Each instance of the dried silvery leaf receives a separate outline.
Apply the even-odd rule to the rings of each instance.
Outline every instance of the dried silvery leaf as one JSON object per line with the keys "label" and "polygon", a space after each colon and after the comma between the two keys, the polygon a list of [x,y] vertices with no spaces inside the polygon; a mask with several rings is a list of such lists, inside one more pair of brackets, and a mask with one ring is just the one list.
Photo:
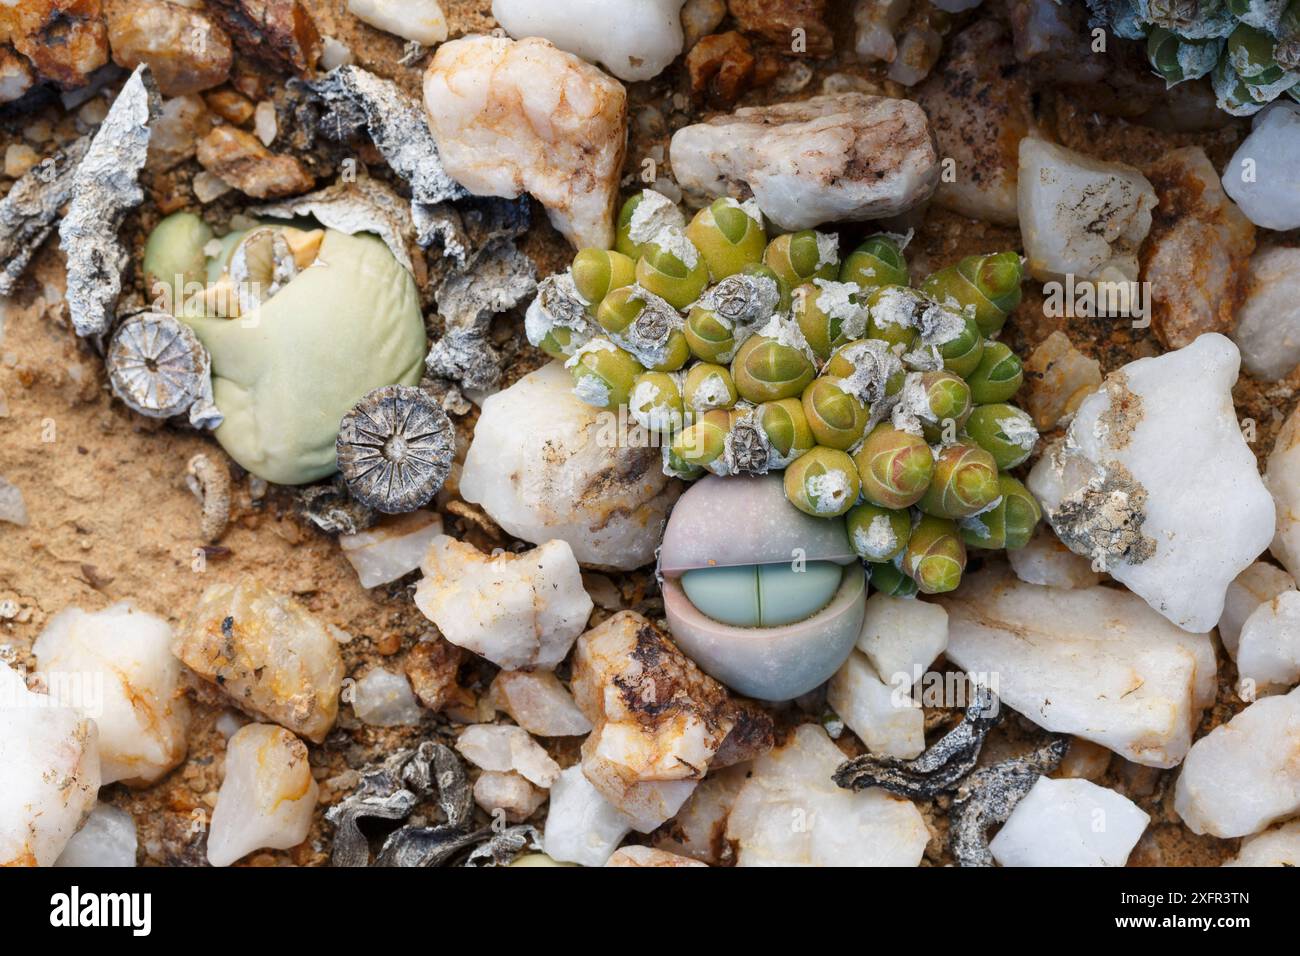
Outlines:
{"label": "dried silvery leaf", "polygon": [[975,771],[959,787],[952,803],[949,835],[950,847],[959,866],[991,866],[995,863],[987,841],[987,830],[993,825],[1005,822],[1016,805],[1041,777],[1054,771],[1060,764],[1068,748],[1070,738],[1064,735],[1053,735],[1030,752]]}
{"label": "dried silvery leaf", "polygon": [[392,169],[410,184],[412,195],[412,213],[420,246],[428,246],[437,233],[429,215],[429,208],[442,202],[467,197],[467,191],[448,175],[442,165],[436,144],[430,132],[419,104],[401,92],[397,85],[351,65],[337,68],[318,81],[308,84],[309,88],[327,102],[332,112],[321,119],[321,128],[329,135],[341,140],[363,125]]}
{"label": "dried silvery leaf", "polygon": [[366,232],[376,233],[383,240],[396,259],[410,272],[414,270],[408,250],[408,241],[414,237],[414,228],[406,202],[380,181],[366,178],[351,183],[341,182],[319,191],[256,209],[254,215],[287,218],[310,216],[323,226],[351,235]]}
{"label": "dried silvery leaf", "polygon": [[114,102],[73,177],[70,206],[59,228],[60,244],[67,257],[67,300],[74,327],[79,336],[100,335],[109,329],[129,258],[117,235],[126,213],[144,200],[138,177],[147,157],[151,121],[161,108],[160,97],[143,64],[132,73]]}
{"label": "dried silvery leaf", "polygon": [[0,264],[0,297],[13,294],[16,283],[34,255],[52,231],[60,209],[70,198],[75,172],[90,146],[90,136],[77,139],[65,149],[57,152],[32,168],[17,181],[0,203]]}
{"label": "dried silvery leaf", "polygon": [[514,239],[526,233],[531,223],[531,201],[527,195],[514,199],[471,196],[461,200],[445,202],[419,209],[419,230],[422,245],[428,246],[436,239],[441,243],[444,257],[458,271],[467,270],[497,240]]}
{"label": "dried silvery leaf", "polygon": [[530,258],[521,252],[509,240],[495,240],[486,249],[470,271],[450,276],[436,293],[438,311],[445,321],[448,329],[485,330],[493,315],[512,309],[535,292],[537,287],[535,266]]}

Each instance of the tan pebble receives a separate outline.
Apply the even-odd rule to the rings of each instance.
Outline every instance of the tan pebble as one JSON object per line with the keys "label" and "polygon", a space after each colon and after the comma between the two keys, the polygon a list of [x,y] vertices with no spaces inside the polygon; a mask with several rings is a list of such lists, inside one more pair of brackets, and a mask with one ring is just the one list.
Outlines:
{"label": "tan pebble", "polygon": [[39,162],[40,157],[30,146],[20,143],[9,144],[6,150],[4,160],[4,175],[14,178],[20,177]]}

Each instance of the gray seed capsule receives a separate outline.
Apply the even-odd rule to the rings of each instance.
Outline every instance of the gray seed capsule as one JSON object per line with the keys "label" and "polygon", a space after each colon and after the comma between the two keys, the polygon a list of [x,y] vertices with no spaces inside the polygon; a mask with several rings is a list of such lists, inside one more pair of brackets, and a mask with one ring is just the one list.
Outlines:
{"label": "gray seed capsule", "polygon": [[446,481],[454,455],[454,428],[438,402],[418,387],[393,385],[370,391],[342,420],[336,445],[339,468],[352,495],[362,504],[388,514],[411,512],[429,502]]}
{"label": "gray seed capsule", "polygon": [[204,395],[210,375],[210,357],[192,330],[169,314],[149,312],[133,316],[120,325],[110,342],[106,358],[110,384],[114,393],[131,409],[151,418],[168,418],[182,413]]}

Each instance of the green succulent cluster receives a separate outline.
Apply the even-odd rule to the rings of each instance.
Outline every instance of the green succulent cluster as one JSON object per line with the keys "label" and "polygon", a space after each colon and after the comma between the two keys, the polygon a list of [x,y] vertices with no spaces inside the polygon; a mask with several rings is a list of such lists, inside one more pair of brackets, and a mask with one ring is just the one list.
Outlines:
{"label": "green succulent cluster", "polygon": [[1021,297],[1022,263],[1014,251],[970,257],[934,273],[913,289],[900,238],[882,233],[869,237],[841,261],[836,235],[808,230],[768,238],[763,218],[754,206],[720,198],[687,223],[674,208],[652,238],[636,235],[636,206],[645,201],[667,210],[666,199],[648,190],[631,198],[620,216],[618,250],[582,249],[567,272],[545,280],[527,319],[528,339],[571,369],[578,397],[604,410],[622,409],[661,440],[665,473],[685,479],[784,470],[785,497],[802,512],[822,518],[844,518],[855,550],[871,567],[875,587],[893,594],[940,593],[959,585],[968,548],[1022,548],[1040,518],[1039,506],[1023,484],[1007,473],[1028,459],[1038,436],[1028,415],[1008,403],[1022,384],[1022,362],[996,336]]}
{"label": "green succulent cluster", "polygon": [[1095,19],[1121,37],[1146,41],[1147,55],[1155,71],[1170,85],[1210,75],[1220,108],[1237,116],[1253,114],[1284,93],[1300,101],[1300,0],[1089,0]]}

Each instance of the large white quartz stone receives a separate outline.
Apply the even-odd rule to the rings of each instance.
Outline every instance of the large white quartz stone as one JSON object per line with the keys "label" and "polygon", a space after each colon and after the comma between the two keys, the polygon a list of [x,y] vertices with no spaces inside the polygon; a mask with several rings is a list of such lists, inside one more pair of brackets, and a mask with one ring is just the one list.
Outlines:
{"label": "large white quartz stone", "polygon": [[555,539],[522,554],[505,552],[491,557],[449,536],[441,536],[432,543],[422,565],[423,576],[415,591],[415,605],[437,625],[446,639],[509,669],[533,667],[553,668],[562,661],[583,629],[594,606],[583,587],[579,567],[567,542]]}
{"label": "large white quartz stone", "polygon": [[131,814],[124,809],[101,802],[97,804],[82,826],[70,840],[54,864],[59,867],[135,867],[138,841],[135,821]]}
{"label": "large white quartz stone", "polygon": [[456,743],[457,750],[472,763],[484,770],[502,773],[514,771],[534,785],[544,788],[553,787],[560,774],[560,768],[541,746],[522,728],[510,725],[481,724],[468,727],[462,732]]}
{"label": "large white quartz stone", "polygon": [[424,98],[430,127],[447,173],[475,194],[512,198],[529,192],[547,209],[551,222],[577,248],[612,248],[615,237],[614,215],[627,138],[627,97],[623,86],[597,68],[537,37],[519,40],[493,36],[470,36],[440,45],[424,76]]}
{"label": "large white quartz stone", "polygon": [[602,65],[612,74],[626,81],[647,80],[659,74],[683,51],[681,11],[685,0],[622,0],[614,4],[605,0],[492,0],[492,16],[513,38],[544,37],[561,49]]}
{"label": "large white quartz stone", "polygon": [[1237,856],[1222,865],[1230,867],[1300,867],[1300,820],[1294,820],[1243,840]]}
{"label": "large white quartz stone", "polygon": [[1282,231],[1300,227],[1300,106],[1288,103],[1276,103],[1259,117],[1251,133],[1242,143],[1223,171],[1223,185],[1226,192],[1257,226]]}
{"label": "large white quartz stone", "polygon": [[596,790],[584,774],[579,764],[563,771],[551,789],[549,806],[543,836],[543,851],[554,860],[592,867],[603,866],[622,840],[631,830],[631,823]]}
{"label": "large white quartz stone", "polygon": [[1269,545],[1275,525],[1273,502],[1258,473],[1255,459],[1241,432],[1231,396],[1240,361],[1236,346],[1222,335],[1209,332],[1182,349],[1130,363],[1106,378],[1102,389],[1082,402],[1063,441],[1053,445],[1034,467],[1027,481],[1057,536],[1073,551],[1088,557],[1180,627],[1196,632],[1210,631],[1221,617],[1227,585]]}
{"label": "large white quartz stone", "polygon": [[856,646],[867,657],[880,679],[891,685],[911,686],[917,682],[931,663],[945,651],[948,639],[948,614],[941,605],[924,600],[894,597],[877,592],[867,600],[864,621]]}
{"label": "large white quartz stone", "polygon": [[338,541],[343,554],[356,571],[363,587],[370,588],[396,580],[418,568],[432,540],[443,533],[442,520],[437,514],[427,511],[417,511],[386,519],[372,528],[350,535],[340,535]]}
{"label": "large white quartz stone", "polygon": [[646,446],[646,433],[584,403],[572,394],[573,380],[561,363],[553,362],[485,400],[462,471],[460,490],[465,500],[478,504],[511,535],[537,544],[557,537],[568,542],[581,565],[630,570],[653,561],[669,511],[683,489],[682,482],[663,476],[660,449]]}
{"label": "large white quartz stone", "polygon": [[729,195],[742,199],[751,192],[763,213],[783,230],[799,230],[830,222],[870,220],[898,215],[929,198],[939,181],[939,155],[925,112],[911,101],[848,92],[762,107],[747,107],[680,130],[672,137],[670,156],[674,175],[683,189],[710,197]]}
{"label": "large white quartz stone", "polygon": [[725,836],[737,843],[737,866],[917,866],[930,837],[921,812],[909,801],[877,788],[856,792],[838,787],[831,778],[844,756],[819,725],[801,724],[785,746],[758,757],[730,812]]}
{"label": "large white quartz stone", "polygon": [[0,866],[52,866],[95,803],[100,780],[96,724],[72,709],[59,706],[46,695],[28,691],[23,676],[0,661]]}
{"label": "large white quartz stone", "polygon": [[1254,376],[1271,382],[1284,378],[1300,363],[1300,249],[1283,247],[1261,247],[1250,259],[1245,299],[1237,310],[1237,324],[1231,335],[1241,351],[1243,367]]}
{"label": "large white quartz stone", "polygon": [[1224,611],[1219,620],[1217,630],[1228,655],[1235,661],[1243,624],[1260,605],[1271,601],[1284,592],[1296,590],[1296,582],[1286,571],[1266,562],[1255,562],[1249,566],[1229,585],[1225,598]]}
{"label": "large white quartz stone", "polygon": [[1294,578],[1300,574],[1300,406],[1296,406],[1279,431],[1267,462],[1264,481],[1275,502],[1276,514],[1276,534],[1270,546],[1271,553]]}
{"label": "large white quartz stone", "polygon": [[1185,760],[1175,788],[1175,810],[1192,831],[1222,837],[1243,836],[1261,831],[1274,822],[1300,812],[1300,687],[1285,695],[1260,699],[1195,743]]}
{"label": "large white quartz stone", "polygon": [[855,650],[828,683],[827,702],[872,753],[906,759],[917,757],[925,748],[923,709],[908,693],[912,677],[909,671],[901,683],[884,683],[864,654]]}
{"label": "large white quartz stone", "polygon": [[1095,742],[1139,764],[1163,768],[1175,767],[1185,756],[1204,709],[1215,700],[1216,664],[1211,636],[1186,632],[1170,624],[1129,592],[1113,588],[1058,589],[1026,584],[999,570],[987,570],[967,577],[959,591],[942,601],[949,613],[948,659],[997,692],[1005,704],[1047,730],[1073,734]]}
{"label": "large white quartz stone", "polygon": [[1290,589],[1259,605],[1246,619],[1241,628],[1236,658],[1240,680],[1250,682],[1250,689],[1257,694],[1279,689],[1286,690],[1300,683],[1300,591]]}
{"label": "large white quartz stone", "polygon": [[306,840],[320,788],[311,775],[306,745],[283,727],[266,724],[250,724],[240,729],[227,743],[224,776],[213,812],[207,843],[207,858],[213,866],[228,866],[254,850],[262,848],[288,849]]}
{"label": "large white quartz stone", "polygon": [[1068,273],[1085,280],[1136,281],[1139,273],[1138,252],[1150,228],[1157,197],[1149,181],[1135,167],[1097,160],[1031,136],[1020,141],[1017,183],[1019,223],[1029,272],[1039,280],[1063,279]]}
{"label": "large white quartz stone", "polygon": [[1001,866],[1052,867],[1124,866],[1131,851],[1148,825],[1150,817],[1129,799],[1112,790],[1081,779],[1053,779],[1041,777],[1017,804],[1001,829],[989,844],[992,855]]}
{"label": "large white quartz stone", "polygon": [[569,692],[551,671],[513,671],[501,670],[493,680],[489,688],[489,700],[495,708],[506,713],[520,726],[532,734],[545,737],[577,736],[589,733],[592,728],[591,722],[580,711]]}
{"label": "large white quartz stone", "polygon": [[186,753],[190,710],[182,689],[182,667],[171,651],[172,630],[166,621],[123,602],[93,614],[74,607],[65,609],[51,619],[32,647],[46,688],[53,699],[97,723],[102,785],[121,780],[134,785],[149,785],[178,764]]}

